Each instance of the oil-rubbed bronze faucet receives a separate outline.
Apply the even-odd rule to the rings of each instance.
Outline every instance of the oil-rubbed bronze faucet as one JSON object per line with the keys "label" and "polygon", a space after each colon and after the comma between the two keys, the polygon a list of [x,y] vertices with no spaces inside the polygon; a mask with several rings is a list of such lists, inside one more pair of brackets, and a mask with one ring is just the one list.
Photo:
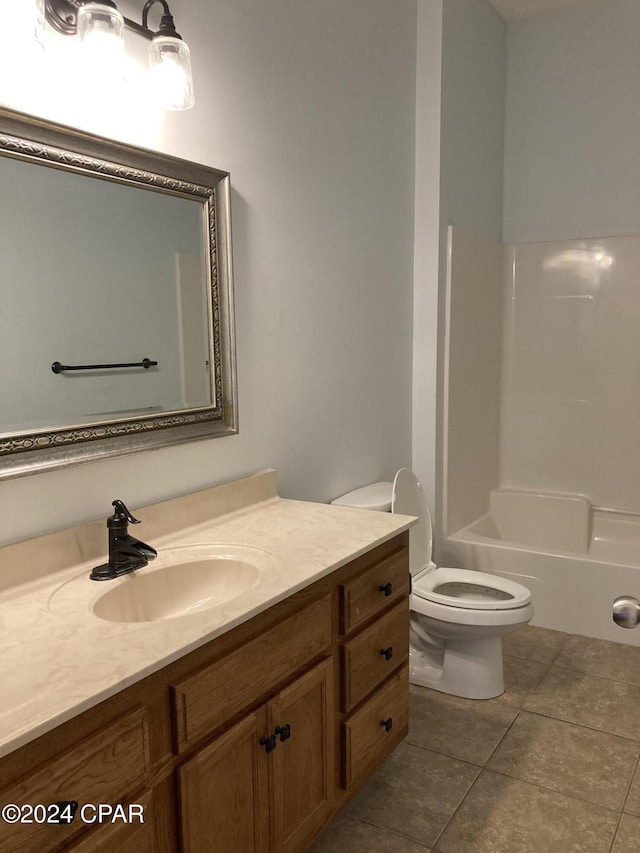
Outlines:
{"label": "oil-rubbed bronze faucet", "polygon": [[90,575],[90,579],[100,581],[113,579],[147,565],[149,560],[155,559],[157,552],[154,548],[128,534],[128,523],[137,524],[141,522],[132,516],[124,503],[117,499],[112,502],[115,511],[107,520],[107,526],[109,533],[109,539],[108,562],[94,568]]}

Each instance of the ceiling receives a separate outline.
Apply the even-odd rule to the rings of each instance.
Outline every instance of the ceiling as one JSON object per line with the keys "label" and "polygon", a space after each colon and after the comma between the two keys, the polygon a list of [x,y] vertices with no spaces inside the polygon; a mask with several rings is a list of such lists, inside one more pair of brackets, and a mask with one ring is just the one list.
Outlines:
{"label": "ceiling", "polygon": [[515,21],[544,12],[566,8],[574,8],[594,5],[604,0],[489,0],[490,3],[506,21]]}

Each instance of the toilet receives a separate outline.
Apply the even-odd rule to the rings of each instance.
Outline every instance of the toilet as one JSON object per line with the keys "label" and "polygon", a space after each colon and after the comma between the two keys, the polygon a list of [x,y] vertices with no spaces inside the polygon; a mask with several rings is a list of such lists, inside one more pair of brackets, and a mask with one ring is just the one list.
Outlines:
{"label": "toilet", "polygon": [[393,483],[380,482],[358,489],[332,501],[334,505],[349,506],[416,516],[420,521],[410,529],[410,568],[412,583],[410,602],[410,679],[412,683],[435,689],[448,694],[475,699],[489,699],[504,693],[502,636],[516,631],[530,621],[533,615],[530,591],[524,586],[504,578],[480,571],[436,566],[432,559],[433,538],[431,518],[422,486],[412,471],[405,468],[398,470]]}

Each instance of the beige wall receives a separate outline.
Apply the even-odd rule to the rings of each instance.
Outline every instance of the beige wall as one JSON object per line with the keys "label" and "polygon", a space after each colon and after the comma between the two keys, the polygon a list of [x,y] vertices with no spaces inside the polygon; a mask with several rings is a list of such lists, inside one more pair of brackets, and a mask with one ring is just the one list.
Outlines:
{"label": "beige wall", "polygon": [[[506,24],[486,0],[445,0],[442,4],[439,191],[440,223],[438,280],[441,297],[438,307],[438,389],[446,387],[445,306],[447,266],[447,228],[456,225],[457,261],[470,272],[470,279],[456,267],[461,299],[460,314],[456,308],[451,329],[454,338],[469,325],[470,343],[478,343],[480,380],[473,388],[468,373],[474,358],[465,345],[465,330],[453,352],[451,394],[452,423],[446,422],[447,403],[439,404],[438,423],[438,493],[431,505],[434,518],[437,558],[442,531],[475,513],[485,500],[486,487],[497,479],[497,400],[480,402],[475,391],[497,381],[483,359],[493,360],[486,349],[495,346],[495,337],[487,342],[480,333],[484,320],[492,330],[500,321],[499,312],[492,317],[485,313],[478,326],[472,321],[475,307],[495,303],[499,298],[497,286],[501,273],[488,272],[496,258],[489,260],[491,241],[502,238],[503,144],[505,112]],[[414,416],[414,465],[422,432],[419,420]],[[471,233],[487,239],[476,244],[482,257],[476,270]],[[475,419],[487,434],[479,438],[472,424]],[[468,478],[468,464],[473,463],[474,476]],[[413,368],[422,374],[422,364],[416,363]],[[468,412],[473,412],[472,422],[465,420]],[[414,393],[414,409],[420,402]],[[488,294],[482,294],[490,279]],[[454,287],[454,302],[459,291]]]}
{"label": "beige wall", "polygon": [[449,230],[449,246],[445,388],[445,530],[450,534],[487,512],[489,492],[499,484],[499,439],[502,330],[503,248],[501,243],[472,235],[452,226]]}

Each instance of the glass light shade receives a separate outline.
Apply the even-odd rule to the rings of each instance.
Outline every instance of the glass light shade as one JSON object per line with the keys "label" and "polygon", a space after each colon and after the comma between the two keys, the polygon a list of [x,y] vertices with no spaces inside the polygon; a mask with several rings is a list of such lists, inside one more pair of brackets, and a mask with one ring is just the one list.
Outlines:
{"label": "glass light shade", "polygon": [[89,2],[79,8],[77,16],[77,31],[84,51],[91,56],[94,63],[110,64],[115,63],[122,65],[124,58],[124,32],[125,26],[123,17],[116,8],[97,2]]}
{"label": "glass light shade", "polygon": [[160,106],[167,110],[185,110],[191,108],[194,104],[193,84],[190,60],[190,50],[183,40],[169,36],[157,36],[152,40],[149,50],[149,73],[154,97]]}

